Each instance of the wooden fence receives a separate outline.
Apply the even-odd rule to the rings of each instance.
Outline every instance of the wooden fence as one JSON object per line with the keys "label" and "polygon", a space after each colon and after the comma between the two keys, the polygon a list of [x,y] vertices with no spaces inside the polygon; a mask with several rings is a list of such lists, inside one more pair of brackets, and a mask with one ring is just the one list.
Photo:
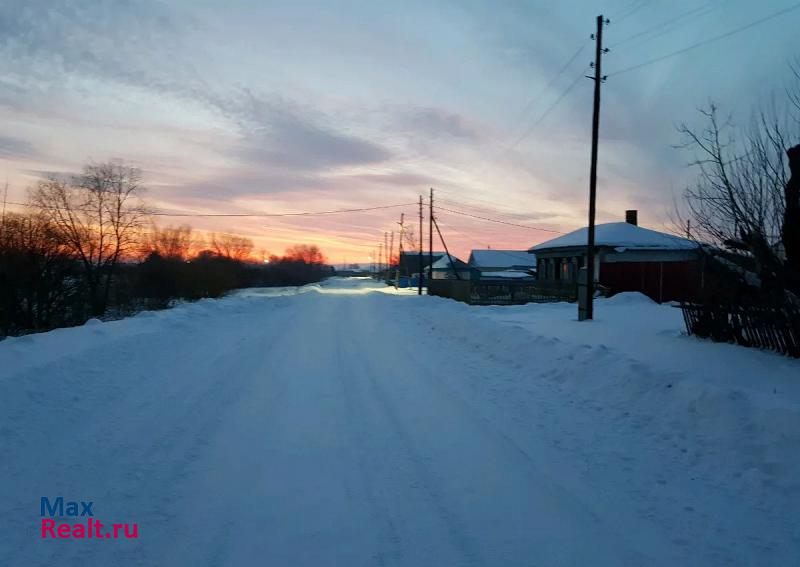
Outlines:
{"label": "wooden fence", "polygon": [[754,306],[729,306],[682,303],[681,307],[688,333],[720,342],[730,342],[750,347],[769,349],[787,355],[800,358],[800,308],[788,306],[778,307]]}
{"label": "wooden fence", "polygon": [[562,301],[575,301],[577,296],[577,286],[573,284],[556,285],[549,283],[544,285],[537,282],[490,281],[444,280],[429,280],[429,294],[455,299],[473,305],[513,305],[529,303],[538,303]]}

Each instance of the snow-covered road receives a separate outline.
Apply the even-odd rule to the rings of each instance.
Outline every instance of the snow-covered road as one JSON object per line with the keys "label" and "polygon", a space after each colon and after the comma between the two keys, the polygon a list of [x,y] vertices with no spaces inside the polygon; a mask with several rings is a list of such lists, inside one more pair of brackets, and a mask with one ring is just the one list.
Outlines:
{"label": "snow-covered road", "polygon": [[[789,398],[754,406],[762,392],[722,391],[604,346],[534,333],[510,310],[472,308],[440,299],[383,293],[364,280],[335,280],[297,292],[254,291],[220,301],[207,301],[111,323],[98,323],[0,343],[0,466],[2,470],[1,565],[128,565],[423,566],[788,564],[800,549],[800,532],[790,520],[799,501],[797,460],[779,459],[778,452],[798,450],[797,392],[785,378],[800,369],[796,363],[769,354],[746,352],[748,364],[776,370],[775,386],[787,387]],[[41,539],[40,497],[92,502],[96,521],[137,523],[139,539]],[[719,442],[741,429],[749,432],[747,453]],[[780,425],[780,446],[774,449],[766,437],[763,412]],[[695,407],[655,416],[653,408],[669,406],[666,395]],[[724,413],[734,431],[716,432],[715,416],[697,417],[706,410]],[[675,334],[662,339],[692,350],[698,342]],[[574,380],[597,379],[576,395]],[[629,387],[614,398],[604,387]],[[727,415],[741,405],[742,418]]]}

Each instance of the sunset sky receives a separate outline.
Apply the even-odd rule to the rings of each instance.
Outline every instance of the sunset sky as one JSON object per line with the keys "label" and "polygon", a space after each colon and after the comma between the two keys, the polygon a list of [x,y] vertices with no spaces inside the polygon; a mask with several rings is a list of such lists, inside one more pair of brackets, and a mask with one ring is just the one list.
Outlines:
{"label": "sunset sky", "polygon": [[[567,232],[586,223],[592,92],[588,63],[593,59],[595,18],[600,12],[612,19],[605,35],[611,51],[605,58],[598,195],[598,222],[622,220],[625,208],[639,208],[640,225],[665,228],[681,191],[693,175],[686,165],[692,155],[672,147],[680,142],[675,123],[703,124],[695,109],[713,100],[744,124],[753,108],[783,94],[791,82],[800,9],[695,50],[615,76],[614,72],[716,36],[793,5],[792,0],[752,0],[507,2],[435,1],[298,2],[81,0],[75,1],[8,0],[0,5],[0,165],[9,183],[9,201],[25,201],[27,188],[43,174],[77,172],[85,161],[120,158],[143,169],[150,202],[160,209],[178,212],[231,213],[316,211],[413,203],[433,186],[443,207],[535,227]],[[259,248],[279,254],[291,243],[318,244],[332,263],[366,261],[384,231],[394,229],[402,211],[416,225],[417,205],[382,210],[317,217],[245,218],[158,218],[160,224],[188,223],[199,230],[221,230],[251,237]],[[441,228],[456,254],[466,256],[470,248],[524,248],[552,237],[554,233],[497,224],[440,211]],[[547,88],[548,83],[574,55],[574,62]],[[574,83],[573,87],[542,121],[541,116]],[[692,10],[692,14],[664,28],[657,27]]]}

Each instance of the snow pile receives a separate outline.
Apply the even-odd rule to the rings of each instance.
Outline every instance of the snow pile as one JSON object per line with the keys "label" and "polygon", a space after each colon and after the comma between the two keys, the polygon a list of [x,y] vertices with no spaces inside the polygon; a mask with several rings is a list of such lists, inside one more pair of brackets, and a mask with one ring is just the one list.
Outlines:
{"label": "snow pile", "polygon": [[649,297],[639,292],[622,292],[616,294],[611,297],[601,301],[605,307],[612,306],[625,306],[648,305],[656,305],[657,303]]}
{"label": "snow pile", "polygon": [[[470,402],[487,410],[487,418],[518,427],[525,424],[538,441],[555,449],[557,457],[547,461],[552,471],[595,502],[598,514],[619,513],[620,505],[657,526],[663,537],[684,550],[690,564],[790,564],[800,551],[800,529],[793,519],[800,504],[800,361],[732,345],[718,344],[685,336],[679,308],[658,305],[638,293],[597,300],[595,322],[577,322],[575,304],[558,304],[476,308],[442,300],[430,320],[433,326],[427,340],[442,343],[458,342],[460,365],[478,367],[486,357],[518,371],[492,377],[477,371],[450,381],[471,391]],[[464,324],[476,311],[487,320],[484,325]],[[633,518],[629,529],[644,529]],[[490,410],[484,400],[493,400]]]}

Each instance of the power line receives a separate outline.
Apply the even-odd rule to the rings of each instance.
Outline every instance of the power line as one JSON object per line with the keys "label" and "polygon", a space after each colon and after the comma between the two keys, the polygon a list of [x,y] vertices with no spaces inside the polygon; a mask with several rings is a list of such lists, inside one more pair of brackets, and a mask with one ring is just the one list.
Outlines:
{"label": "power line", "polygon": [[[530,99],[518,116],[514,123],[521,123],[522,120],[541,98],[555,83],[572,64],[584,49],[589,40],[583,42],[558,71],[533,98]],[[495,161],[516,147],[520,141],[529,135],[532,130],[545,118],[541,116],[536,121],[533,126],[529,127],[525,132],[510,145],[500,150],[492,161]],[[552,106],[544,113],[547,114],[552,110]],[[481,174],[487,170],[488,166],[481,171]],[[560,102],[562,95],[556,103]]]}
{"label": "power line", "polygon": [[703,11],[709,12],[709,8],[716,4],[716,0],[710,0],[704,4],[682,13],[659,24],[646,29],[634,34],[611,45],[610,48],[613,48],[644,36],[653,32],[668,28],[661,33],[648,38],[644,41],[654,39],[677,28],[673,25],[686,19]]}
{"label": "power line", "polygon": [[[460,214],[484,220],[491,220],[494,222],[500,222],[512,226],[516,226],[531,229],[546,231],[561,234],[565,234],[562,232],[551,229],[547,229],[524,224],[517,223],[510,221],[503,221],[493,217],[488,217],[473,213],[460,211],[455,214]],[[459,202],[448,199],[441,199],[440,197],[439,201],[453,205],[460,208],[465,207],[482,212],[495,213],[503,214],[502,211],[493,210],[487,207],[478,206],[463,202]],[[490,203],[487,201],[482,201],[490,206],[489,207],[495,206],[495,203]],[[437,208],[444,211],[453,212],[452,210],[440,207]]]}
{"label": "power line", "polygon": [[634,70],[685,53],[689,51],[709,44],[729,37],[736,34],[754,27],[800,8],[800,2],[793,5],[754,21],[717,36],[715,36],[670,53],[643,62],[623,69],[610,74],[609,77],[614,76]]}
{"label": "power line", "polygon": [[500,224],[533,230],[541,231],[559,234],[565,234],[560,231],[527,225],[524,225],[477,215],[472,214],[439,206],[437,209],[455,214]]}
{"label": "power line", "polygon": [[[441,223],[441,218],[438,219],[441,224],[446,230],[450,230],[454,232],[471,241],[475,240],[474,235],[470,235],[463,232],[454,226],[449,223],[449,221],[446,223]],[[440,207],[438,207],[437,210],[445,210]]]}
{"label": "power line", "polygon": [[[297,212],[285,213],[200,213],[196,212],[180,213],[174,213],[156,210],[149,213],[154,216],[177,217],[231,217],[235,218],[242,217],[281,217],[304,216],[317,216],[370,211],[395,208],[416,205],[416,203],[403,203],[382,206],[320,211]],[[43,207],[38,205],[27,203],[13,202],[9,201],[8,204],[33,208],[55,209],[57,207]],[[93,210],[77,208],[76,210],[87,212],[96,212]]]}
{"label": "power line", "polygon": [[[482,202],[489,206],[479,206],[464,202],[460,202],[449,199],[444,199],[440,198],[439,201],[462,209],[465,207],[468,209],[473,209],[481,214],[486,213],[494,217],[495,215],[500,216],[506,214],[496,208],[496,203],[491,203],[487,201]],[[534,228],[530,225],[522,225],[528,228]],[[480,215],[473,212],[467,211],[467,213],[472,214]],[[515,224],[511,221],[504,221],[510,223]]]}
{"label": "power line", "polygon": [[506,151],[510,151],[516,147],[520,142],[530,135],[561,102],[575,87],[588,69],[586,66],[573,81],[561,94],[539,117],[522,135],[518,137]]}
{"label": "power line", "polygon": [[631,8],[627,11],[623,10],[623,14],[615,18],[615,23],[621,22],[633,15],[650,2],[647,0],[640,0],[639,3],[635,2],[628,6]]}
{"label": "power line", "polygon": [[536,95],[528,102],[518,117],[517,122],[522,119],[541,97],[571,65],[577,58],[585,48],[589,40],[585,40],[567,61],[550,80],[546,83],[544,87],[538,91]]}
{"label": "power line", "polygon": [[624,15],[624,13],[630,10],[631,8],[637,6],[635,5],[641,1],[642,0],[633,0],[633,1],[626,4],[619,10],[619,16],[615,15],[615,18],[618,18]]}

